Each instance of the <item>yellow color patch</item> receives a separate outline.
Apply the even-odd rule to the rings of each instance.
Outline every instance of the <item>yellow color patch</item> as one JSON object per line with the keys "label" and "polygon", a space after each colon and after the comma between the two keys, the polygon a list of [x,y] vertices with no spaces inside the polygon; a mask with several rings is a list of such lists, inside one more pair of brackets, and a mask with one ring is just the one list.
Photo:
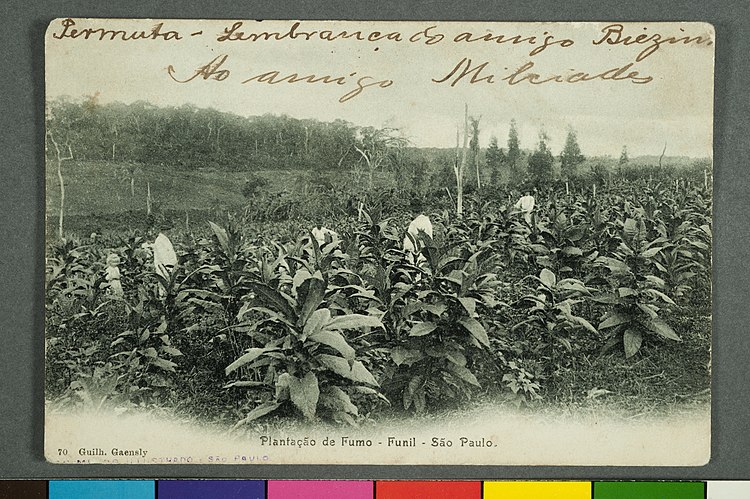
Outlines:
{"label": "yellow color patch", "polygon": [[484,482],[484,499],[591,499],[591,482]]}

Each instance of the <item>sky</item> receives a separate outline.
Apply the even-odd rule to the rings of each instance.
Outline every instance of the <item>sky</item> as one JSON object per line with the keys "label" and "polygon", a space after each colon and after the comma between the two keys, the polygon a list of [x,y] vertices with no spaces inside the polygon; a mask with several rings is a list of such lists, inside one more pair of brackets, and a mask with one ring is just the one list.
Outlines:
{"label": "sky", "polygon": [[[418,147],[455,147],[457,127],[463,126],[465,104],[471,116],[480,118],[480,144],[485,148],[494,134],[502,147],[506,143],[510,120],[516,119],[522,148],[533,149],[541,129],[547,133],[554,153],[562,149],[569,126],[576,130],[583,154],[618,156],[625,145],[631,156],[660,154],[666,143],[668,156],[712,157],[714,29],[704,23],[627,23],[619,27],[610,23],[554,23],[342,22],[304,21],[296,28],[297,37],[278,40],[217,40],[238,21],[112,20],[76,19],[65,28],[62,19],[51,22],[46,39],[46,98],[67,95],[76,98],[97,94],[100,102],[132,102],[143,100],[162,107],[189,104],[250,116],[269,113],[331,121],[339,118],[363,126],[387,126],[397,128]],[[584,72],[592,76],[628,66],[621,80],[603,79],[565,83],[530,84],[528,78],[511,85],[507,79],[522,66],[534,65],[516,76],[516,80],[535,71],[538,80]],[[289,32],[292,21],[243,21],[231,33]],[[151,32],[157,23],[163,23],[156,38],[124,41],[93,31],[86,40],[84,29],[97,29]],[[376,31],[375,41],[348,39],[320,40],[320,31],[335,33],[360,31],[366,37]],[[660,43],[652,53],[643,55],[658,39],[704,36],[703,43]],[[287,82],[282,79],[290,74],[334,81],[330,83]],[[473,70],[485,63],[481,69],[451,84],[461,71],[446,79],[454,67]],[[222,65],[196,75],[198,69],[223,59]],[[399,33],[400,40],[386,39],[388,33]],[[298,33],[312,33],[310,41]],[[182,38],[167,40],[172,32]],[[649,79],[649,83],[633,83],[639,79]],[[623,77],[637,71],[633,80]],[[468,83],[472,75],[480,82]],[[520,43],[510,43],[517,34]]]}

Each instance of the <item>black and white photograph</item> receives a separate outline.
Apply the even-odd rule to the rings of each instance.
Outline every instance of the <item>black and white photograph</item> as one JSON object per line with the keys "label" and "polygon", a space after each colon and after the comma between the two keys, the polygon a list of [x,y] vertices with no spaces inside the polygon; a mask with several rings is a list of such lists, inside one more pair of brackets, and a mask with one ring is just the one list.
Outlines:
{"label": "black and white photograph", "polygon": [[92,464],[376,464],[701,466],[709,461],[711,442],[711,334],[714,29],[707,23],[181,20],[60,18],[49,23],[45,47],[46,260],[45,323],[45,457],[49,462]]}

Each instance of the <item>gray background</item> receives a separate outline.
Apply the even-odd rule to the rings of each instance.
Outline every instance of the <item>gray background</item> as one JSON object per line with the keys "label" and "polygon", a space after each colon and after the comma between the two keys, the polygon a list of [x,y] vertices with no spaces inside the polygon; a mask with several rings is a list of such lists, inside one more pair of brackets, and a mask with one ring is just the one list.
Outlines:
{"label": "gray background", "polygon": [[[750,479],[750,327],[748,263],[750,259],[748,236],[750,131],[748,124],[750,105],[750,43],[750,2],[684,1],[598,1],[574,0],[551,2],[536,0],[493,2],[439,0],[417,2],[280,0],[265,2],[213,0],[124,2],[3,0],[0,6],[0,86],[0,172],[1,223],[0,228],[0,478],[117,477],[167,478],[172,477],[260,478],[537,479]],[[664,21],[708,21],[716,27],[714,213],[713,431],[711,463],[699,468],[443,466],[285,466],[281,465],[205,466],[79,466],[47,464],[43,457],[43,393],[44,179],[43,146],[44,31],[48,22],[57,17],[123,17],[257,19],[373,19],[531,21],[535,20]]]}

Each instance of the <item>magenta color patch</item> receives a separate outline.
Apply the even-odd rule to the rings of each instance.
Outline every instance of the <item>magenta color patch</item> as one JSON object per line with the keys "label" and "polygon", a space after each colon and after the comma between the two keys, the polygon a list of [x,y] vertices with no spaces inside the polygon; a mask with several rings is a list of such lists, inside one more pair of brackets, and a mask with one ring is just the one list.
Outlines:
{"label": "magenta color patch", "polygon": [[278,481],[268,480],[267,499],[373,499],[373,492],[374,486],[372,481],[304,481],[300,480]]}

